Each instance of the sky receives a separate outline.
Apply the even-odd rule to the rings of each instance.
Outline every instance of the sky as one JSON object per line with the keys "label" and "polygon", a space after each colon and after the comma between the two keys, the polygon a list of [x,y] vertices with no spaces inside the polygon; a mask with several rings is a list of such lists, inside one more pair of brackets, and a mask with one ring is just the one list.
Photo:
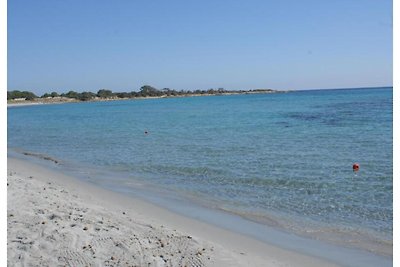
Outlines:
{"label": "sky", "polygon": [[[116,91],[135,90],[144,84],[181,89],[221,87],[229,89],[258,88],[271,87],[277,89],[337,88],[392,85],[394,77],[394,88],[400,88],[399,74],[392,77],[393,62],[392,29],[392,0],[311,0],[217,1],[194,1],[86,0],[46,0],[0,0],[0,84],[3,95],[3,110],[0,114],[0,124],[3,134],[0,140],[2,170],[7,168],[7,140],[6,136],[7,110],[6,89],[31,90],[38,94],[48,91],[63,92],[70,89],[95,91],[100,88],[110,88]],[[0,211],[0,236],[6,245],[7,215],[7,196],[6,187],[0,185]],[[395,48],[399,46],[400,1],[394,1],[395,23]],[[398,223],[400,216],[398,206],[398,179],[394,179],[394,221]],[[398,117],[400,106],[395,104],[393,110],[394,115],[393,136],[399,136]],[[0,251],[0,266],[7,266],[7,247],[2,244]],[[399,141],[394,137],[393,162],[399,162]],[[394,73],[399,73],[399,51],[395,49]],[[393,93],[394,103],[400,100],[399,91],[395,89]],[[398,164],[393,164],[394,178],[400,174]],[[394,254],[394,262],[400,262],[399,254]],[[399,227],[394,227],[394,236],[399,236],[396,232]]]}
{"label": "sky", "polygon": [[46,92],[94,91],[104,88],[114,91],[137,91],[143,85],[148,84],[160,89],[167,88],[191,90],[217,88],[231,90],[265,88],[284,90],[386,86],[393,85],[393,29],[392,0],[340,0],[330,1],[310,0],[210,1],[183,1],[82,0],[13,0],[8,2],[7,27],[7,90],[28,90],[40,95]]}

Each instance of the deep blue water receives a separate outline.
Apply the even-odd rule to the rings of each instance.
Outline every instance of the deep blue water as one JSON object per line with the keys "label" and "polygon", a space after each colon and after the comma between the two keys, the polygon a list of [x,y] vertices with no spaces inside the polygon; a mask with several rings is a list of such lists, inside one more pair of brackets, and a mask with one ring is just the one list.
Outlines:
{"label": "deep blue water", "polygon": [[[393,226],[393,139],[393,105],[392,88],[319,90],[269,94],[176,98],[82,103],[17,107],[8,109],[8,147],[10,151],[27,151],[48,155],[73,168],[112,171],[118,179],[112,176],[104,177],[109,185],[113,184],[127,190],[136,183],[145,183],[211,207],[221,209],[264,223],[308,235],[328,234],[330,239],[357,239],[361,242],[391,245]],[[360,163],[360,171],[355,173],[351,170],[354,162]],[[94,175],[91,179],[100,179]]]}

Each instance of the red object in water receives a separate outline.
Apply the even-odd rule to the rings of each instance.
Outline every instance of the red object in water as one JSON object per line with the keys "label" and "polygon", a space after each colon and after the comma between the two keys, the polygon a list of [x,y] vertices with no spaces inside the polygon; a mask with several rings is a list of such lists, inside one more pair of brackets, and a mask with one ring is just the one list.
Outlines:
{"label": "red object in water", "polygon": [[353,166],[353,171],[359,171],[359,164],[358,163],[354,163]]}

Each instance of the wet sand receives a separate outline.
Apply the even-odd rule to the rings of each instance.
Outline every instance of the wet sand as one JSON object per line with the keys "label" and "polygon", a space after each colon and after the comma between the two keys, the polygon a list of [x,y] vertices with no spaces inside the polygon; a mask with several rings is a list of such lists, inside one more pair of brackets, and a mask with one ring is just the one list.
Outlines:
{"label": "wet sand", "polygon": [[320,259],[267,244],[235,232],[230,231],[193,219],[182,216],[139,199],[112,192],[24,160],[8,158],[7,185],[7,238],[8,266],[131,266],[336,266],[331,263]]}

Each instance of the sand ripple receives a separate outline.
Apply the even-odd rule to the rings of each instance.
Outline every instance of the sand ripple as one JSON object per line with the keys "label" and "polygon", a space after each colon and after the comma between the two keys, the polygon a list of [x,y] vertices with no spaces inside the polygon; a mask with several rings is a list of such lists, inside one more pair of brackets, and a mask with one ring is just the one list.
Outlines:
{"label": "sand ripple", "polygon": [[126,211],[113,211],[97,205],[85,203],[76,195],[70,193],[57,184],[43,182],[31,176],[24,177],[11,171],[8,176],[8,266],[15,266],[205,266],[210,257],[210,252],[212,248],[200,243],[190,236],[181,234],[174,230],[158,227],[141,222]]}

